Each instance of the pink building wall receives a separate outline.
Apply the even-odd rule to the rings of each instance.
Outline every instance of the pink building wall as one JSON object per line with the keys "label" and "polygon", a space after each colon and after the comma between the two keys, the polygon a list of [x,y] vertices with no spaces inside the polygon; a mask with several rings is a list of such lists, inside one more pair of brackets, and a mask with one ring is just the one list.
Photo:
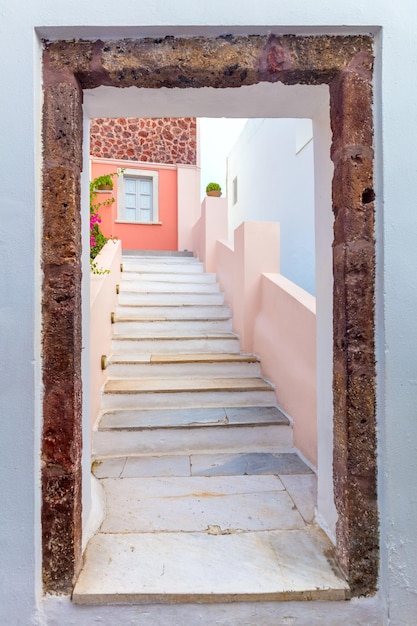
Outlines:
{"label": "pink building wall", "polygon": [[142,223],[124,222],[118,218],[118,176],[113,177],[114,187],[111,192],[98,192],[97,201],[101,202],[113,196],[116,200],[112,205],[101,207],[99,211],[102,220],[101,225],[103,234],[107,237],[120,239],[124,250],[178,250],[178,204],[177,181],[177,170],[175,166],[148,165],[144,163],[100,160],[92,159],[91,178],[93,179],[104,174],[115,172],[117,168],[128,167],[134,169],[158,171],[158,183],[159,211],[158,222],[146,224]]}
{"label": "pink building wall", "polygon": [[184,118],[96,118],[91,120],[90,131],[91,178],[113,172],[118,168],[123,168],[158,171],[158,220],[153,223],[145,223],[123,222],[118,216],[118,188],[117,177],[114,178],[114,188],[112,193],[100,193],[97,201],[107,200],[112,194],[116,200],[113,205],[101,208],[102,230],[106,237],[112,237],[120,239],[125,250],[192,250],[192,226],[200,215],[199,189],[200,183],[200,174],[197,164],[197,118],[186,117]]}

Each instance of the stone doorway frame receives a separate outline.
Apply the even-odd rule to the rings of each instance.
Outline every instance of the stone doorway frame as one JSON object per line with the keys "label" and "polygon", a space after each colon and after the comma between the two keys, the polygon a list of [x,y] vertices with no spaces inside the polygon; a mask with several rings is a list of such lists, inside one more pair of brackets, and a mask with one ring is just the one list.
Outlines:
{"label": "stone doorway frame", "polygon": [[332,201],[334,216],[333,266],[333,362],[334,428],[333,479],[338,520],[336,530],[336,554],[354,596],[376,591],[379,561],[376,474],[376,387],[374,329],[375,257],[374,225],[373,118],[373,39],[369,36],[229,35],[210,37],[45,42],[43,57],[43,114],[42,259],[43,281],[42,304],[43,422],[42,447],[42,563],[44,592],[69,594],[81,565],[81,477],[82,423],[81,346],[81,235],[80,180],[82,165],[82,90],[102,86],[155,88],[227,88],[273,81],[285,84],[330,85],[331,157],[333,162]]}

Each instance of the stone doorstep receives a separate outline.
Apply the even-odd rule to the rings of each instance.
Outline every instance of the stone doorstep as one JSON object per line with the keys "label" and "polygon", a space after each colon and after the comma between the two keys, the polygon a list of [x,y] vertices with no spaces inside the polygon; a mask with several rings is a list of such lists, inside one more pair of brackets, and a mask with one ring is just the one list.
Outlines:
{"label": "stone doorstep", "polygon": [[98,534],[88,544],[85,563],[74,589],[73,600],[75,604],[96,604],[200,603],[259,601],[346,600],[349,596],[349,590],[333,559],[333,550],[329,541],[318,528],[234,533],[225,533],[214,527],[203,533],[126,533]]}

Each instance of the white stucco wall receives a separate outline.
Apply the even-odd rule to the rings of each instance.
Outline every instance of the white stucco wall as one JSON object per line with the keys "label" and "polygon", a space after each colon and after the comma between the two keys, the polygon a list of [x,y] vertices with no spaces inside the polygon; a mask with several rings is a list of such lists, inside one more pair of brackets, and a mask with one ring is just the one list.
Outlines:
{"label": "white stucco wall", "polygon": [[[241,32],[333,33],[377,32],[377,76],[375,96],[377,164],[377,235],[378,239],[377,346],[378,370],[379,496],[381,527],[381,584],[378,598],[360,601],[368,613],[364,623],[414,626],[417,613],[417,538],[417,494],[414,484],[417,467],[417,323],[417,242],[417,159],[416,142],[417,92],[415,88],[417,4],[412,0],[393,3],[376,0],[348,3],[337,0],[293,0],[287,3],[273,3],[268,0],[214,0],[204,4],[181,0],[148,0],[145,12],[138,0],[125,0],[122,11],[115,12],[111,0],[58,3],[54,0],[17,1],[0,5],[0,51],[3,62],[0,127],[0,212],[1,296],[0,371],[0,470],[1,499],[0,516],[0,623],[12,626],[83,623],[76,615],[66,619],[65,601],[55,614],[43,613],[40,601],[39,454],[40,428],[40,295],[39,240],[40,197],[39,190],[40,121],[40,50],[35,28],[40,36],[123,36]],[[223,115],[213,102],[213,90],[207,90],[200,107],[196,105],[200,94],[185,89],[180,96],[162,91],[153,95],[153,114],[157,116],[158,102],[169,101],[172,115],[178,114]],[[331,624],[331,607],[307,602],[304,616],[298,612],[297,624]],[[228,115],[246,117],[269,117],[259,109],[268,104],[260,97],[257,105],[245,95]],[[110,609],[104,610],[102,624],[130,623],[122,617],[123,607],[117,607],[118,621]],[[361,616],[350,619],[347,605],[343,622],[361,624]],[[295,113],[281,110],[279,114],[290,118]],[[99,608],[94,610],[94,620],[101,620]],[[284,94],[279,107],[285,109]],[[293,108],[301,105],[299,97]]]}
{"label": "white stucco wall", "polygon": [[[297,133],[299,121],[294,119],[251,119],[247,123],[228,157],[227,166],[227,186],[230,234],[244,221],[279,221],[281,233],[280,250],[281,273],[310,293],[315,295],[314,197],[314,157],[312,140],[297,152]],[[237,183],[237,202],[234,204],[233,182],[236,177]]]}

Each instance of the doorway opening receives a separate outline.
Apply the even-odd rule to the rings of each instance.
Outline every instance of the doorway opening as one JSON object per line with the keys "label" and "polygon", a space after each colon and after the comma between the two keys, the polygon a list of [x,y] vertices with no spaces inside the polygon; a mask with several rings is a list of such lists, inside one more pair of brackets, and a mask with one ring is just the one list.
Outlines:
{"label": "doorway opening", "polygon": [[81,356],[82,344],[80,177],[83,165],[83,96],[108,104],[115,93],[123,93],[126,107],[148,97],[155,107],[165,99],[171,99],[170,115],[176,115],[176,105],[184,116],[190,106],[196,114],[195,97],[200,95],[208,111],[218,96],[242,89],[254,91],[250,100],[259,113],[263,87],[276,87],[280,96],[269,104],[296,108],[321,84],[330,95],[331,157],[333,162],[332,203],[334,216],[333,257],[333,407],[332,411],[333,483],[337,513],[336,548],[339,562],[347,578],[353,595],[369,593],[376,589],[378,565],[378,523],[376,487],[375,368],[374,345],[374,278],[375,274],[372,83],[372,37],[360,36],[268,36],[234,36],[98,41],[47,42],[44,53],[43,164],[43,237],[42,241],[43,295],[43,383],[44,387],[42,459],[42,523],[44,591],[68,593],[81,564],[82,420]]}

